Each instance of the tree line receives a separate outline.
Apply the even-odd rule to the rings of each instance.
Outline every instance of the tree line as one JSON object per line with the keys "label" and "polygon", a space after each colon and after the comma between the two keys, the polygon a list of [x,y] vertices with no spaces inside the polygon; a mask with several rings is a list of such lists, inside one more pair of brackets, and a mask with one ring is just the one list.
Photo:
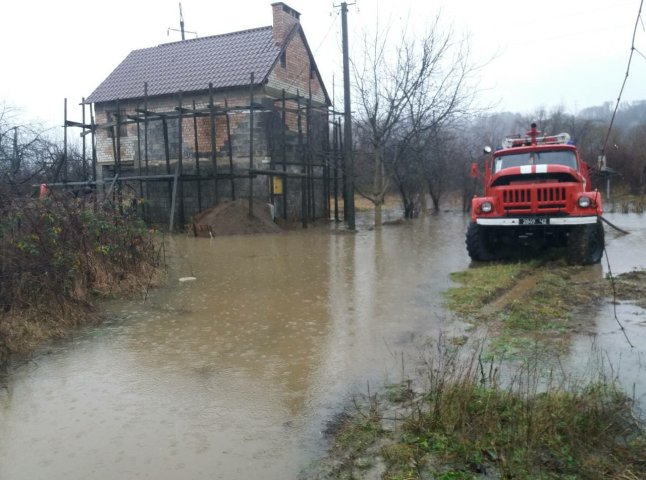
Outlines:
{"label": "tree line", "polygon": [[0,104],[0,193],[13,196],[27,195],[35,191],[33,185],[43,183],[52,183],[64,180],[77,181],[91,180],[91,166],[88,159],[84,159],[79,147],[76,143],[70,142],[66,152],[63,141],[56,135],[61,132],[51,128],[46,128],[38,122],[22,122],[20,116],[20,112],[17,107]]}
{"label": "tree line", "polygon": [[[606,178],[599,167],[599,157],[608,129],[611,112],[602,117],[590,115],[589,110],[570,114],[561,106],[550,110],[540,109],[530,114],[510,113],[460,113],[459,118],[451,118],[438,125],[429,125],[426,129],[420,128],[413,134],[408,133],[409,125],[401,126],[401,133],[415,140],[405,145],[397,141],[398,126],[393,127],[393,136],[381,148],[384,153],[379,176],[375,175],[375,166],[368,162],[376,157],[372,144],[357,143],[358,157],[361,161],[357,169],[359,192],[371,200],[375,185],[380,185],[379,194],[398,194],[405,218],[415,218],[424,210],[439,211],[449,196],[462,198],[462,207],[466,212],[470,207],[470,200],[480,186],[470,177],[470,164],[478,161],[482,167],[484,146],[499,147],[504,137],[525,132],[534,120],[545,134],[569,133],[590,167],[596,187],[602,190]],[[646,194],[646,100],[620,105],[616,123],[610,133],[606,155],[607,165],[617,175],[612,177],[613,191],[644,198]],[[633,121],[626,121],[637,112],[641,112]]]}
{"label": "tree line", "polygon": [[[495,112],[478,106],[478,71],[484,66],[473,62],[468,42],[457,40],[451,31],[442,31],[438,16],[423,35],[414,35],[405,30],[394,35],[387,29],[365,37],[360,54],[353,59],[353,85],[356,189],[358,194],[372,202],[375,210],[375,224],[381,224],[381,211],[387,194],[399,195],[405,218],[414,218],[428,208],[438,212],[450,194],[461,196],[463,210],[469,210],[470,200],[479,185],[469,176],[471,162],[482,162],[482,148],[486,145],[496,148],[506,136],[526,132],[533,121],[546,134],[569,133],[596,177],[598,187],[603,179],[597,164],[607,134],[614,107],[610,102],[571,113],[562,106],[538,109],[530,114]],[[608,138],[607,165],[617,173],[612,182],[620,190],[643,198],[646,190],[646,100],[621,105],[616,120]]]}
{"label": "tree line", "polygon": [[[387,195],[398,195],[406,218],[414,218],[427,209],[438,211],[446,204],[448,196],[461,198],[463,210],[467,210],[478,185],[469,175],[471,162],[482,162],[482,147],[486,145],[496,148],[506,136],[525,132],[534,120],[545,134],[569,133],[594,173],[598,174],[597,161],[607,134],[614,106],[611,102],[570,113],[562,106],[538,109],[530,113],[496,112],[478,106],[478,72],[484,66],[473,61],[467,40],[456,40],[454,32],[442,30],[439,15],[422,35],[404,30],[395,34],[388,29],[376,29],[373,35],[366,34],[357,54],[352,59],[354,114],[355,185],[358,193],[374,204],[376,225],[381,223],[381,212]],[[34,192],[33,184],[72,180],[89,180],[91,175],[90,163],[73,141],[64,152],[63,143],[40,125],[18,123],[17,110],[0,105],[0,191],[20,195]],[[646,193],[646,100],[621,104],[607,143],[607,165],[618,174],[612,179],[614,190],[643,198]],[[596,175],[597,187],[604,179]]]}

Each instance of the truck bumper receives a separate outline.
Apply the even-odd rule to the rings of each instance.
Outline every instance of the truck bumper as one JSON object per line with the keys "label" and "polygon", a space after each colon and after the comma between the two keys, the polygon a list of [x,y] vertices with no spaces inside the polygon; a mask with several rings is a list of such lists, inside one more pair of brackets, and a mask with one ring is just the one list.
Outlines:
{"label": "truck bumper", "polygon": [[598,216],[593,216],[554,217],[524,217],[512,218],[508,217],[500,218],[477,218],[475,222],[479,225],[488,226],[521,226],[572,225],[596,224],[598,220]]}

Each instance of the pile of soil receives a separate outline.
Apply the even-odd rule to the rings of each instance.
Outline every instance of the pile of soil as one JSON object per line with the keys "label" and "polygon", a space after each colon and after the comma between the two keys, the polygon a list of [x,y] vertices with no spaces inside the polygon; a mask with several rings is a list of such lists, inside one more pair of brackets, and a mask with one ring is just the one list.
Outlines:
{"label": "pile of soil", "polygon": [[249,202],[245,199],[228,201],[206,210],[197,215],[193,224],[193,231],[195,236],[202,237],[265,233],[275,233],[283,231],[272,219],[271,208],[269,204],[254,201],[253,216],[249,216]]}

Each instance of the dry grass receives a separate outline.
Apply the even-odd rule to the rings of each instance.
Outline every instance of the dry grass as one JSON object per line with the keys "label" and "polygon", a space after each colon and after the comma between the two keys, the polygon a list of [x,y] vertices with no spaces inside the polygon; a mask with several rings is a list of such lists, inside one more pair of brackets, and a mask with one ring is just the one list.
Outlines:
{"label": "dry grass", "polygon": [[634,195],[624,191],[620,191],[613,194],[611,199],[606,201],[608,204],[606,208],[611,213],[643,213],[646,207],[646,197],[643,195]]}
{"label": "dry grass", "polygon": [[53,294],[49,297],[42,296],[34,302],[19,309],[13,309],[1,316],[0,327],[0,349],[5,352],[0,357],[5,363],[12,354],[24,355],[31,352],[40,345],[49,340],[65,338],[73,331],[80,326],[99,323],[102,319],[93,301],[97,296],[102,297],[145,295],[149,289],[159,285],[164,281],[164,274],[162,270],[151,265],[142,265],[137,271],[120,274],[114,271],[109,273],[99,268],[96,272],[96,281],[92,286],[92,291],[88,291],[88,286],[77,281],[68,298],[62,299]]}
{"label": "dry grass", "polygon": [[[355,210],[361,212],[369,212],[374,210],[374,204],[369,200],[359,195],[355,195]],[[384,200],[384,209],[392,208],[396,208],[401,206],[401,200],[399,196],[392,194],[387,194]],[[341,196],[338,203],[340,211],[344,210],[343,209],[344,202]],[[333,208],[333,200],[330,204],[331,208]]]}

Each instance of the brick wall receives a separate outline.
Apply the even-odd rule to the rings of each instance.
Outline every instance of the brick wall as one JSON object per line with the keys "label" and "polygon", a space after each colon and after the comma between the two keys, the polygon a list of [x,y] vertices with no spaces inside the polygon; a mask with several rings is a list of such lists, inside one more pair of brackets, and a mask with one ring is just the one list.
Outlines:
{"label": "brick wall", "polygon": [[316,71],[312,71],[313,65],[305,44],[304,38],[299,31],[291,40],[285,51],[285,67],[281,66],[279,61],[269,76],[268,87],[278,92],[285,90],[289,96],[294,96],[298,93],[307,99],[311,93],[312,102],[318,105],[325,105],[326,99],[323,87],[320,79]]}
{"label": "brick wall", "polygon": [[295,24],[299,23],[300,14],[292,8],[281,2],[272,3],[273,25],[273,33],[276,44],[282,44],[285,38],[293,28]]}
{"label": "brick wall", "polygon": [[[240,91],[235,95],[227,96],[228,107],[242,107],[240,111],[232,110],[228,116],[231,135],[227,137],[227,116],[215,115],[217,174],[232,173],[238,177],[232,182],[221,177],[217,184],[216,198],[214,180],[184,180],[184,220],[189,221],[191,216],[219,201],[232,199],[234,190],[236,198],[248,197],[249,183],[248,179],[250,135],[249,91]],[[299,164],[306,163],[310,150],[320,152],[327,132],[327,116],[314,109],[309,111],[311,128],[308,134],[307,110],[302,109],[300,137],[294,119],[286,114],[287,126],[283,123],[281,104],[267,94],[264,88],[259,88],[254,95],[254,103],[264,105],[263,109],[254,110],[254,168],[281,170],[283,161],[297,164],[287,166],[289,170],[301,172],[303,168]],[[166,119],[169,159],[167,164],[164,143],[164,122],[158,118],[148,120],[147,125],[126,124],[127,134],[120,137],[121,149],[121,176],[144,174],[158,174],[173,173],[180,158],[180,121],[178,117]],[[185,175],[197,174],[208,175],[214,172],[211,156],[210,116],[190,118],[181,119],[181,154],[182,170]],[[148,220],[160,223],[168,222],[170,203],[170,182],[150,182],[147,193],[146,212]],[[115,138],[110,138],[106,129],[98,129],[97,137],[100,177],[112,178],[115,171],[113,145],[117,143]],[[289,179],[287,183],[288,219],[299,220],[301,215],[301,179]],[[148,99],[148,110],[160,113],[175,113],[179,103],[178,97]],[[254,197],[263,202],[272,201],[268,175],[258,175],[254,181]],[[200,109],[208,107],[208,94],[182,95],[183,107]],[[116,105],[95,105],[97,121],[105,123],[108,119],[107,110],[115,111]],[[143,102],[120,102],[119,107],[125,114],[134,113],[137,108],[143,108]],[[317,216],[322,215],[324,202],[322,183],[320,188],[316,187],[315,201]],[[127,191],[139,193],[139,182],[132,182]],[[224,96],[220,95],[214,99],[215,105],[224,108]],[[276,210],[282,214],[282,197],[275,197]],[[232,163],[229,156],[229,148],[232,155]],[[197,130],[197,151],[195,148]]]}
{"label": "brick wall", "polygon": [[[170,113],[176,117],[164,120],[159,117],[149,117],[148,122],[140,122],[139,127],[133,122],[126,124],[127,134],[119,136],[121,165],[138,164],[139,160],[144,161],[147,153],[148,161],[165,161],[166,155],[164,136],[164,127],[167,130],[170,160],[177,159],[180,153],[180,120],[176,116],[176,109],[179,105],[179,97],[166,97],[148,100],[148,110],[157,113]],[[234,159],[249,158],[249,95],[239,93],[226,99],[229,107],[247,107],[240,111],[231,111],[228,116],[232,152]],[[210,116],[198,117],[196,123],[193,118],[186,117],[181,120],[182,144],[181,152],[183,157],[190,158],[195,156],[195,122],[197,126],[197,150],[201,156],[211,156]],[[111,164],[115,162],[116,138],[111,133],[111,129],[99,128],[97,132],[97,159],[100,164]],[[264,118],[268,112],[254,109],[254,154],[259,157],[267,156],[267,140],[264,128]],[[229,158],[229,138],[227,134],[227,115],[217,114],[215,120],[216,154],[219,160],[223,157]],[[208,94],[191,96],[183,95],[181,106],[192,109],[194,100],[196,109],[208,108]],[[109,112],[116,110],[115,103],[95,104],[96,120],[100,126],[108,122]],[[143,109],[143,101],[126,103],[121,101],[119,108],[125,114],[135,114],[135,108]],[[268,103],[263,92],[259,90],[253,103]],[[215,106],[224,109],[225,101],[223,96],[214,100]]]}
{"label": "brick wall", "polygon": [[[112,177],[116,156],[120,158],[122,176],[132,173],[151,174],[173,172],[180,161],[184,175],[196,174],[231,173],[237,176],[246,175],[249,167],[251,136],[248,88],[242,87],[225,92],[218,92],[214,97],[215,107],[224,108],[226,99],[229,108],[242,107],[225,115],[215,115],[215,169],[212,160],[211,119],[208,115],[195,118],[168,118],[165,122],[158,117],[139,124],[129,121],[119,132],[120,147],[117,152],[117,128],[99,128],[96,136],[99,177]],[[310,158],[319,158],[327,140],[328,126],[325,91],[308,52],[302,30],[298,29],[285,47],[284,66],[279,60],[263,86],[256,86],[254,93],[254,103],[263,105],[262,110],[254,110],[253,141],[253,169],[286,169],[301,172]],[[217,181],[217,197],[214,181],[184,181],[184,211],[186,218],[224,199],[248,195],[249,178],[238,178],[233,181],[222,179]],[[151,221],[166,221],[169,208],[169,182],[149,183],[147,209]],[[299,13],[280,2],[272,4],[275,40],[279,45],[299,22]],[[301,179],[289,178],[286,183],[287,195],[273,199],[279,212],[283,211],[282,202],[287,201],[288,219],[299,219],[301,215]],[[180,96],[148,98],[147,109],[151,112],[176,114]],[[182,108],[206,109],[209,104],[208,92],[182,94]],[[105,124],[113,120],[111,113],[117,110],[116,102],[95,104],[96,123]],[[254,180],[254,196],[263,201],[271,201],[268,176],[260,175]],[[143,99],[118,102],[122,120],[144,108]],[[323,182],[317,179],[312,186],[315,191],[314,200],[317,217],[323,214]],[[283,90],[287,98],[285,112],[281,111]],[[323,168],[315,167],[312,172],[317,176],[323,175]],[[137,191],[139,182],[135,182],[130,190]],[[311,97],[311,105],[319,108],[305,108]],[[168,140],[168,153],[165,146],[165,129]],[[297,94],[303,99],[299,102],[293,99]]]}

